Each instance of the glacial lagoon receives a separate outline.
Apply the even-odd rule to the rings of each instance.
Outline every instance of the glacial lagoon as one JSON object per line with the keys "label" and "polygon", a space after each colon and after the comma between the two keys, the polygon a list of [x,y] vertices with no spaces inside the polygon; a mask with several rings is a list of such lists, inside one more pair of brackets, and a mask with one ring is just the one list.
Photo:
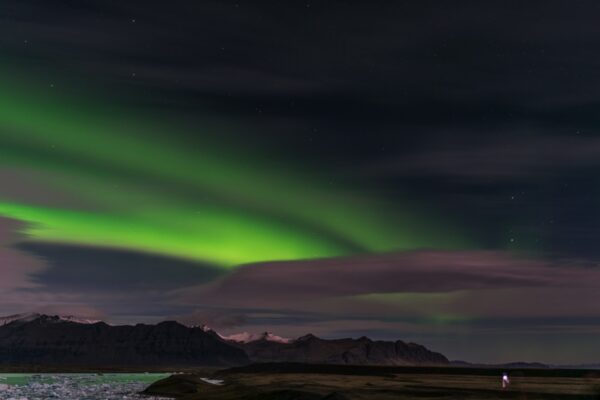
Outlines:
{"label": "glacial lagoon", "polygon": [[170,375],[165,373],[141,373],[77,374],[29,374],[8,373],[0,375],[0,400],[115,400],[136,399],[157,400],[162,399],[158,397],[151,397],[138,394],[154,382]]}

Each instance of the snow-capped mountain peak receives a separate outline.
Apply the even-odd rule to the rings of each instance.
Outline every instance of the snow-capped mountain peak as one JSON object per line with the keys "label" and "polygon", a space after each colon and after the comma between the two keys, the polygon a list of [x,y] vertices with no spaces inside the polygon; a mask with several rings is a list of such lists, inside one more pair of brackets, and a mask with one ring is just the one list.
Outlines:
{"label": "snow-capped mountain peak", "polygon": [[234,334],[227,336],[222,336],[224,339],[235,342],[242,343],[248,343],[263,340],[271,342],[284,343],[289,343],[293,342],[293,339],[281,337],[274,334],[270,332],[265,332],[261,334],[254,334],[246,332],[241,332],[243,333]]}
{"label": "snow-capped mountain peak", "polygon": [[81,324],[94,324],[103,321],[93,319],[83,318],[70,315],[55,315],[51,316],[38,313],[24,313],[20,314],[16,314],[4,317],[0,317],[0,326],[4,326],[13,322],[20,322],[24,323],[33,321],[37,319],[43,318],[50,321],[59,322],[71,322]]}
{"label": "snow-capped mountain peak", "polygon": [[95,324],[103,321],[101,320],[85,318],[86,317],[79,317],[71,315],[61,315],[57,316],[61,321],[72,322],[80,324]]}
{"label": "snow-capped mountain peak", "polygon": [[202,331],[207,332],[214,332],[218,334],[217,332],[212,329],[212,328],[205,324],[201,324],[203,325],[198,326]]}
{"label": "snow-capped mountain peak", "polygon": [[42,314],[34,313],[25,313],[21,314],[16,314],[8,316],[2,317],[0,317],[0,326],[2,326],[6,325],[15,321],[19,321],[26,322],[32,321],[40,317],[41,315]]}

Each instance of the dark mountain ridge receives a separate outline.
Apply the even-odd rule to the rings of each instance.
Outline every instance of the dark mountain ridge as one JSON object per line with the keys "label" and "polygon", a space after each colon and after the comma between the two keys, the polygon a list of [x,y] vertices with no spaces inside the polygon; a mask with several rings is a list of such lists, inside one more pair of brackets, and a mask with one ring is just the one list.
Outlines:
{"label": "dark mountain ridge", "polygon": [[189,328],[176,322],[164,322],[154,325],[138,324],[134,326],[112,326],[103,322],[87,323],[70,322],[57,316],[40,315],[38,318],[12,321],[0,327],[0,365],[81,365],[96,366],[111,365],[118,366],[155,365],[176,366],[207,365],[242,365],[250,362],[243,350],[217,339],[200,328]]}
{"label": "dark mountain ridge", "polygon": [[113,326],[101,321],[78,319],[71,317],[29,314],[24,316],[13,316],[0,319],[0,365],[7,366],[31,365],[46,366],[95,366],[144,367],[240,366],[252,363],[289,362],[313,364],[366,365],[398,366],[407,365],[449,365],[448,359],[440,353],[435,353],[418,344],[401,342],[374,341],[368,338],[325,340],[310,334],[294,340],[280,338],[271,334],[260,335],[258,340],[246,342],[232,341],[205,327],[188,327],[172,320],[153,325],[144,324]]}
{"label": "dark mountain ridge", "polygon": [[309,334],[287,343],[265,340],[259,340],[246,343],[236,343],[238,347],[242,348],[253,362],[268,363],[274,362],[295,363],[326,364],[357,365],[384,365],[391,366],[414,365],[447,365],[450,361],[443,355],[429,350],[423,346],[413,343],[406,343],[400,340],[396,341],[375,341],[363,336],[356,340],[351,338],[327,340]]}

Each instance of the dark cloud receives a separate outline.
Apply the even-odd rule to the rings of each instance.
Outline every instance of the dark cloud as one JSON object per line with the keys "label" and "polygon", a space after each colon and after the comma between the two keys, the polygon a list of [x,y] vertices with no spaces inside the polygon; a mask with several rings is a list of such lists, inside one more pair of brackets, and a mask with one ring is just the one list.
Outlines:
{"label": "dark cloud", "polygon": [[[96,0],[77,4],[65,1],[50,6],[40,1],[8,2],[4,9],[8,19],[3,24],[3,41],[8,48],[25,56],[37,56],[77,71],[82,67],[97,71],[100,65],[105,75],[130,76],[136,67],[164,68],[162,87],[173,87],[178,75],[199,77],[189,80],[191,87],[203,91],[204,85],[194,86],[193,81],[202,81],[207,69],[216,71],[222,86],[210,85],[209,92],[227,93],[231,88],[225,77],[244,86],[252,85],[252,76],[274,78],[260,79],[253,86],[257,94],[265,91],[260,82],[270,89],[278,88],[277,82],[301,81],[327,88],[326,94],[338,92],[340,100],[349,94],[362,94],[362,103],[409,105],[435,100],[438,105],[429,115],[444,115],[446,120],[463,120],[477,112],[505,119],[504,111],[512,108],[521,117],[550,115],[539,110],[551,104],[557,107],[596,100],[597,84],[587,78],[596,72],[587,50],[599,43],[594,12],[598,6],[592,1],[581,1],[567,8],[560,1],[516,3],[463,1],[459,5],[436,1],[378,4],[331,2],[307,6],[305,1],[249,3],[230,1],[210,1],[199,3],[176,1],[169,8],[155,2],[135,1],[120,5]],[[405,112],[397,109],[405,117],[423,116],[426,110]],[[297,93],[296,86],[283,84],[281,89],[271,91],[281,96],[282,89],[289,88],[291,94]],[[245,71],[249,79],[240,82],[239,71]],[[23,49],[25,38],[31,46]],[[450,107],[447,113],[442,105]]]}
{"label": "dark cloud", "polygon": [[[180,315],[193,312],[193,307],[172,302],[169,292],[193,283],[200,284],[212,281],[223,275],[225,271],[201,263],[122,250],[19,241],[6,248],[0,248],[1,271],[0,292],[2,303],[0,310],[5,314],[13,314],[17,312],[45,312],[106,320],[113,323],[150,322],[161,320],[170,315]],[[10,264],[11,260],[20,262]],[[11,223],[12,228],[18,225]]]}
{"label": "dark cloud", "polygon": [[16,248],[14,246],[25,237],[21,232],[25,227],[20,221],[4,218],[0,218],[0,315],[6,315],[29,310],[32,298],[27,294],[31,291],[39,290],[39,286],[31,276],[37,273],[42,273],[47,267],[43,260]]}
{"label": "dark cloud", "polygon": [[477,139],[475,133],[470,136],[458,134],[459,138],[449,143],[438,143],[412,154],[402,155],[390,160],[382,162],[373,172],[384,175],[444,177],[473,183],[507,181],[511,182],[534,181],[551,178],[566,171],[600,166],[600,139],[593,137],[581,137],[576,130],[571,135],[553,136],[533,135],[524,131],[519,134],[509,130],[503,134],[488,135],[485,140]]}
{"label": "dark cloud", "polygon": [[18,291],[27,288],[33,288],[38,286],[30,276],[36,273],[40,273],[45,270],[46,266],[43,261],[36,257],[28,254],[15,248],[14,245],[24,238],[20,231],[25,228],[21,222],[14,220],[0,217],[0,296],[4,297],[3,301],[8,302],[12,296],[18,297]]}
{"label": "dark cloud", "polygon": [[44,261],[47,268],[31,276],[32,280],[42,287],[54,290],[85,292],[100,292],[104,293],[117,292],[125,293],[168,290],[193,283],[199,284],[209,282],[222,275],[223,271],[215,267],[195,262],[130,251],[55,244],[31,243],[20,243],[17,248]]}

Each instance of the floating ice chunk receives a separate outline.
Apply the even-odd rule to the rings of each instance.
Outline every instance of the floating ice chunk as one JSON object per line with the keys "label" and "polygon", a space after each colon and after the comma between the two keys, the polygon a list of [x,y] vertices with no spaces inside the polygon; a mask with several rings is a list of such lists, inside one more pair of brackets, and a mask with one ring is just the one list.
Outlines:
{"label": "floating ice chunk", "polygon": [[29,377],[28,383],[11,385],[5,384],[0,384],[0,400],[48,400],[52,399],[63,400],[113,400],[134,399],[159,400],[163,398],[143,396],[138,394],[147,387],[149,381],[136,381],[135,377],[126,381],[116,375],[107,376],[108,381],[104,381],[99,377],[92,374],[70,374],[66,375],[48,376],[36,375]]}

